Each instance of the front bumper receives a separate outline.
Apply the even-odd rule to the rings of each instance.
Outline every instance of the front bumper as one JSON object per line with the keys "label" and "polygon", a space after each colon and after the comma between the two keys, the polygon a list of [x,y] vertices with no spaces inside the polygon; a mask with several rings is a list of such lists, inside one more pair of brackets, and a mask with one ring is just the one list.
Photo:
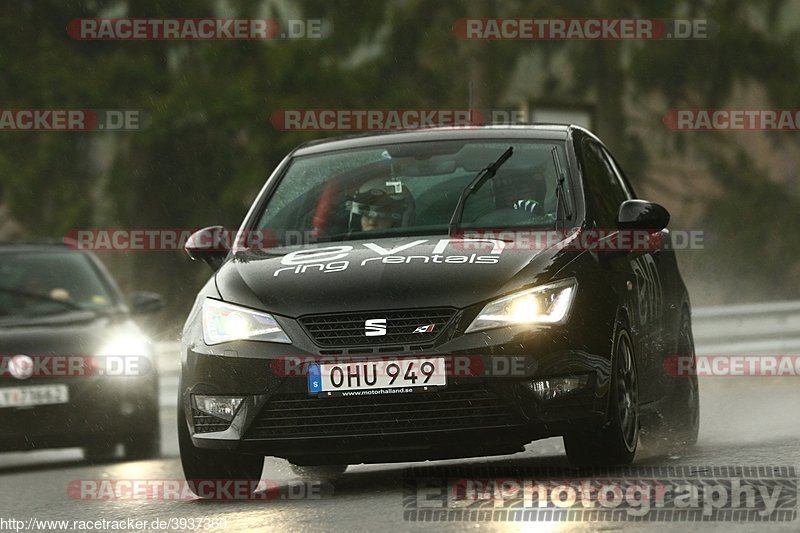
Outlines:
{"label": "front bumper", "polygon": [[[363,463],[452,458],[517,452],[532,440],[579,431],[603,422],[606,413],[611,363],[605,344],[586,341],[605,337],[572,331],[562,326],[532,328],[511,327],[446,338],[435,346],[395,353],[376,350],[368,354],[321,355],[322,350],[309,345],[284,345],[242,341],[207,347],[200,338],[184,338],[181,395],[185,416],[195,447],[283,457],[296,464]],[[448,385],[443,389],[394,395],[330,397],[309,394],[305,371],[307,362],[354,361],[420,356],[444,356],[448,364]],[[244,398],[231,423],[205,415],[194,408],[193,395],[238,395]],[[546,401],[536,396],[528,385],[531,381],[564,376],[587,376],[585,387]],[[297,340],[302,332],[292,331],[289,336]]]}
{"label": "front bumper", "polygon": [[23,381],[3,380],[1,387],[22,387],[32,385],[66,384],[69,392],[69,402],[64,404],[46,405],[29,407],[8,407],[0,409],[0,419],[3,423],[3,431],[0,435],[0,451],[27,450],[66,447],[82,447],[98,442],[121,441],[127,436],[154,432],[159,424],[157,377],[154,373],[140,377],[86,377],[63,379],[42,378]]}

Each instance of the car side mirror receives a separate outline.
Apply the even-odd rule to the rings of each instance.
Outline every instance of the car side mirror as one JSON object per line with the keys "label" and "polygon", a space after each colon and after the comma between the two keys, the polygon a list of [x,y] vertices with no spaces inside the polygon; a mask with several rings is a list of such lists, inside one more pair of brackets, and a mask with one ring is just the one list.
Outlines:
{"label": "car side mirror", "polygon": [[162,309],[165,304],[163,297],[159,294],[150,292],[138,291],[130,294],[131,313],[135,315],[142,315],[154,313]]}
{"label": "car side mirror", "polygon": [[670,218],[670,214],[665,208],[658,204],[642,200],[634,199],[636,200],[628,200],[622,203],[619,210],[617,220],[617,225],[618,229],[660,231],[668,225]]}
{"label": "car side mirror", "polygon": [[199,260],[204,262],[215,271],[220,268],[229,251],[226,239],[225,228],[221,226],[211,226],[199,230],[192,234],[187,241],[184,248],[191,259],[195,261]]}

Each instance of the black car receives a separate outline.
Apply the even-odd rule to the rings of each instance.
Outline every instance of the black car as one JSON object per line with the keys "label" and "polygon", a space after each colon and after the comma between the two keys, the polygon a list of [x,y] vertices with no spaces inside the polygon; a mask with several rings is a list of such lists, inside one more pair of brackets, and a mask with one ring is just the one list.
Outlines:
{"label": "black car", "polygon": [[[337,474],[349,464],[453,458],[518,452],[532,440],[562,435],[569,459],[579,464],[624,464],[633,461],[641,431],[655,443],[683,446],[696,442],[699,422],[698,384],[695,378],[677,378],[664,371],[669,356],[694,357],[689,297],[669,244],[668,213],[662,206],[638,199],[619,165],[596,136],[577,126],[539,125],[441,129],[362,136],[308,143],[291,152],[268,179],[227,250],[224,229],[215,225],[195,233],[186,245],[190,257],[206,261],[216,272],[199,294],[184,329],[178,427],[182,462],[186,479],[259,478],[265,455],[283,457],[303,472]],[[660,246],[603,245],[635,230]],[[596,236],[591,247],[575,235]]]}
{"label": "black car", "polygon": [[67,447],[83,447],[86,458],[94,461],[114,458],[118,444],[124,444],[125,457],[135,459],[158,456],[160,448],[160,433],[156,366],[150,341],[131,319],[131,315],[153,312],[164,304],[157,294],[142,292],[131,294],[131,306],[126,305],[116,284],[102,263],[91,253],[77,250],[65,243],[0,243],[0,420],[3,430],[0,434],[0,451],[12,451]]}

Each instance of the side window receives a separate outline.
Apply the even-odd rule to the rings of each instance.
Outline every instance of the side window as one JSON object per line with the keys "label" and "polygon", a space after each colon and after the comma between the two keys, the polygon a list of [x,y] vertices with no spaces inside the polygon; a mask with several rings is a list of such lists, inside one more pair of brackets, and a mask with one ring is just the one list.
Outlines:
{"label": "side window", "polygon": [[604,229],[610,229],[614,227],[620,204],[629,198],[627,193],[602,149],[596,142],[587,141],[582,144],[587,199],[587,203],[591,206],[597,225]]}

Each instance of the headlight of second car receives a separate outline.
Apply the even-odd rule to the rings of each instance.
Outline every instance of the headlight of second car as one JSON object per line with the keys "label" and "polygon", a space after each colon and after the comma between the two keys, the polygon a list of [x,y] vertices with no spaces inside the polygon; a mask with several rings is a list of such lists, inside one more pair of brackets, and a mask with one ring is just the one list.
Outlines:
{"label": "headlight of second car", "polygon": [[280,343],[291,343],[291,339],[285,334],[273,316],[267,313],[246,308],[213,299],[206,298],[203,304],[202,315],[203,334],[205,343],[211,345],[237,340],[249,340]]}
{"label": "headlight of second car", "polygon": [[466,333],[511,325],[530,324],[560,324],[566,321],[576,293],[577,281],[573,278],[531,288],[493,301],[486,305],[466,330]]}

